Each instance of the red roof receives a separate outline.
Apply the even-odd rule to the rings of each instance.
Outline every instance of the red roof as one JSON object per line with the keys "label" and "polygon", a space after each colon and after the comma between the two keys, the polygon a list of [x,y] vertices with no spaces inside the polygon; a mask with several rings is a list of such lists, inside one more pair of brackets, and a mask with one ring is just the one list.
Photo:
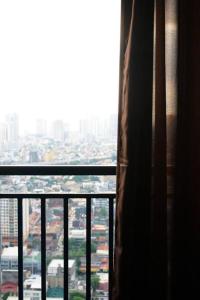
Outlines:
{"label": "red roof", "polygon": [[108,282],[103,282],[105,283],[100,283],[99,286],[98,290],[103,290],[101,291],[107,292],[108,290]]}
{"label": "red roof", "polygon": [[11,292],[16,293],[18,288],[18,285],[12,282],[6,282],[2,284],[0,289],[2,293],[6,293]]}

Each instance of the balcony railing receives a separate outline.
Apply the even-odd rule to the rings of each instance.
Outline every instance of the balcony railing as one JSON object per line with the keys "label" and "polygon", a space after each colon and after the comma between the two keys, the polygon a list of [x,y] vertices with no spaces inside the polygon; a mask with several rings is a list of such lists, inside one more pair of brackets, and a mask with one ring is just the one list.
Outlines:
{"label": "balcony railing", "polygon": [[[108,289],[109,299],[112,300],[112,283],[113,261],[113,243],[114,201],[116,194],[111,192],[109,193],[50,193],[46,194],[32,193],[19,194],[13,193],[0,193],[0,199],[17,199],[18,207],[18,300],[24,300],[23,281],[23,199],[41,199],[41,299],[46,300],[46,244],[46,200],[56,198],[63,199],[63,224],[64,238],[63,242],[64,252],[64,300],[68,300],[69,295],[68,276],[68,200],[70,199],[81,198],[86,200],[86,299],[88,300],[92,299],[91,290],[91,200],[101,198],[108,199],[109,203],[109,235],[108,239],[109,243],[109,271],[108,276],[109,280]],[[0,166],[0,176],[55,176],[80,175],[109,176],[116,175],[116,166]]]}

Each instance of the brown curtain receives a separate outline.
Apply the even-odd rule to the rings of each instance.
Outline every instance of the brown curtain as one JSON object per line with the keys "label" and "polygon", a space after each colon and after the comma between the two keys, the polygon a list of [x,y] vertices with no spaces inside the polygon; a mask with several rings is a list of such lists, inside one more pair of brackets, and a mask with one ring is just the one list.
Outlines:
{"label": "brown curtain", "polygon": [[151,217],[150,213],[151,205],[151,170],[152,126],[152,93],[153,71],[153,32],[154,0],[140,0],[138,1],[122,1],[122,19],[121,26],[122,34],[121,38],[120,89],[119,124],[118,155],[118,170],[116,224],[115,257],[115,272],[114,299],[147,299],[149,292],[150,233],[150,227]]}
{"label": "brown curtain", "polygon": [[177,125],[176,169],[175,172],[175,192],[173,206],[173,220],[174,218],[172,237],[172,293],[173,299],[200,299],[200,1],[196,0],[179,0],[178,5],[178,63],[177,76],[178,80]]}
{"label": "brown curtain", "polygon": [[[114,273],[113,300],[146,299],[151,298],[155,300],[170,299],[176,300],[183,299],[199,299],[200,293],[200,141],[200,1],[190,0],[152,0],[123,0],[121,7],[121,39],[119,107],[118,154],[117,195]],[[196,292],[198,297],[193,297]]]}

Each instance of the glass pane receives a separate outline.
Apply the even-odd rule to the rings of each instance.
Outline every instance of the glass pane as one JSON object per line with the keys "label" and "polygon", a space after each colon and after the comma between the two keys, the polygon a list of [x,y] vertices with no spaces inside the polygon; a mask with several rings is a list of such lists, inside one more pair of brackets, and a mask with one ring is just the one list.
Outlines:
{"label": "glass pane", "polygon": [[63,238],[64,238],[63,221],[64,217],[63,212],[63,199],[55,198],[57,199],[47,199],[46,202],[46,250],[47,280],[47,297],[52,298],[59,298],[63,299],[64,293],[64,271]]}
{"label": "glass pane", "polygon": [[17,211],[18,213],[17,199],[0,199],[0,295],[1,299],[6,299],[10,295],[14,295],[18,298],[17,296],[18,292],[18,220]]}
{"label": "glass pane", "polygon": [[91,231],[91,251],[92,249],[91,258],[91,291],[93,297],[101,297],[107,299],[108,295],[108,282],[109,260],[109,200],[107,199],[97,198],[92,200],[92,226]]}
{"label": "glass pane", "polygon": [[69,199],[69,242],[68,251],[69,259],[69,293],[70,299],[77,298],[75,297],[80,297],[80,299],[85,299],[86,287],[86,199]]}
{"label": "glass pane", "polygon": [[28,300],[37,299],[41,299],[41,199],[23,199],[23,225],[24,245],[23,254],[24,254],[23,258],[24,278],[23,287],[24,285],[24,298]]}
{"label": "glass pane", "polygon": [[74,193],[104,193],[115,192],[116,186],[116,176],[83,176],[79,175],[77,176],[0,176],[0,193],[26,193],[28,194],[33,193],[39,194],[50,193],[67,193],[65,194]]}
{"label": "glass pane", "polygon": [[0,55],[0,99],[5,104],[1,107],[0,116],[0,164],[105,164],[116,164],[116,159],[117,114],[118,104],[118,84],[120,24],[120,0],[87,0],[63,1],[41,0],[29,1],[21,0],[15,1],[0,1],[0,38],[1,42]]}

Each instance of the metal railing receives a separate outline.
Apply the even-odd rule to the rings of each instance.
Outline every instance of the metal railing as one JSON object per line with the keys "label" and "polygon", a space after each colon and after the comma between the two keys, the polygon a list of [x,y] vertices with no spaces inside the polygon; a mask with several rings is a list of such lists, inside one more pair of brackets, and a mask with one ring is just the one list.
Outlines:
{"label": "metal railing", "polygon": [[[109,276],[109,300],[112,300],[112,283],[113,261],[113,216],[115,193],[50,193],[46,194],[30,193],[24,194],[12,193],[0,193],[0,199],[17,199],[18,205],[18,300],[24,300],[23,285],[23,199],[41,199],[41,299],[46,300],[46,200],[52,198],[58,198],[63,199],[64,215],[64,242],[63,240],[64,248],[64,300],[68,300],[69,289],[68,282],[68,200],[78,198],[86,199],[86,299],[91,300],[91,201],[95,198],[103,198],[109,200]],[[116,175],[116,166],[57,166],[0,166],[0,176],[52,176],[83,175],[107,176]]]}

